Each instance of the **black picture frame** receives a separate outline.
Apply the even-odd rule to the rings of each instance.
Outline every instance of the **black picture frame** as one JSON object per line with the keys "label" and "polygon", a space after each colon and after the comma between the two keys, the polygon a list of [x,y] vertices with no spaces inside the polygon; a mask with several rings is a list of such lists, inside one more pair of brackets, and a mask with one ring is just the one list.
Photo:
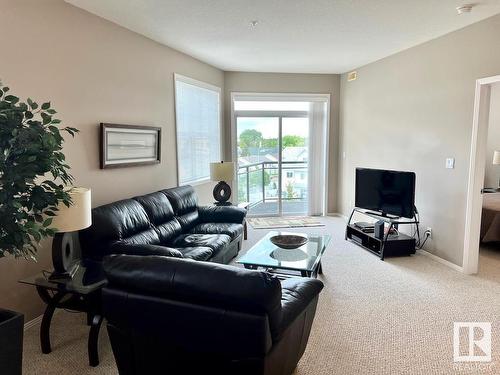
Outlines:
{"label": "black picture frame", "polygon": [[[100,123],[100,169],[130,167],[144,165],[159,164],[161,161],[161,127]],[[122,142],[122,144],[111,144],[110,141],[118,141]],[[130,139],[131,134],[135,134],[138,139]],[[154,135],[152,144],[148,144],[151,140],[151,135]],[[112,140],[110,136],[112,133],[114,136]],[[120,140],[120,135],[124,139]],[[127,156],[127,151],[131,154]],[[147,154],[152,152],[152,156]],[[140,154],[142,149],[143,155]]]}

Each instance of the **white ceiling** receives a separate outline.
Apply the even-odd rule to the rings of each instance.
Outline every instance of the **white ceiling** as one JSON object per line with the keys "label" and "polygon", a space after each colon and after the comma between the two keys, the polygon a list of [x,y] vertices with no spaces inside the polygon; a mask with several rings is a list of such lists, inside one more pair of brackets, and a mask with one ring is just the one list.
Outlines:
{"label": "white ceiling", "polygon": [[[457,0],[65,0],[72,4],[224,70],[233,71],[328,73],[342,73],[458,29],[496,14],[500,12],[500,0],[478,0],[471,14],[457,15],[455,8],[468,2]],[[259,20],[256,27],[249,26],[252,20]]]}

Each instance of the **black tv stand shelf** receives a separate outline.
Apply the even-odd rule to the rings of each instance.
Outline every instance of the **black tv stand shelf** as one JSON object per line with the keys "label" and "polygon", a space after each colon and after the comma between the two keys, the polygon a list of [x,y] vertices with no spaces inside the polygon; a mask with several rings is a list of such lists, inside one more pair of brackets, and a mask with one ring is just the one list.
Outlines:
{"label": "black tv stand shelf", "polygon": [[[345,239],[350,240],[370,252],[378,256],[382,261],[387,256],[398,256],[415,254],[416,242],[415,238],[399,232],[396,234],[390,233],[394,229],[398,229],[399,225],[405,225],[414,224],[418,227],[419,222],[416,216],[411,219],[403,219],[396,217],[389,216],[354,208],[349,218],[346,228]],[[355,226],[352,220],[355,213],[368,216],[377,220],[382,220],[389,224],[388,230],[382,239],[375,237],[374,233],[368,233]]]}

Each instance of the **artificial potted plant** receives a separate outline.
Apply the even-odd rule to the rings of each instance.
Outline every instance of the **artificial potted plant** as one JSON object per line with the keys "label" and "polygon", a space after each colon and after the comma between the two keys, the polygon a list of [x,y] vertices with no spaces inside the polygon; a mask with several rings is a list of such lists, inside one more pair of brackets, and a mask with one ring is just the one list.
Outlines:
{"label": "artificial potted plant", "polygon": [[[70,196],[65,188],[73,182],[61,148],[64,140],[60,133],[64,132],[74,136],[78,129],[60,126],[61,121],[53,117],[56,113],[49,102],[40,105],[28,98],[26,103],[20,101],[18,97],[10,94],[9,89],[0,83],[0,258],[7,256],[36,260],[37,247],[41,239],[55,235],[55,228],[51,228],[52,217],[56,215],[57,205],[61,202],[68,206],[72,203]],[[0,309],[0,374],[22,374],[23,314]]]}

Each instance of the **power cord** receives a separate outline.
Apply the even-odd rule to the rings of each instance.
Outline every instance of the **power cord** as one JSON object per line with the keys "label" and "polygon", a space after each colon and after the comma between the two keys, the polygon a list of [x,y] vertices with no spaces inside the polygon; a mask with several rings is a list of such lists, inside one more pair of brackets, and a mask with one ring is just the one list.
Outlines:
{"label": "power cord", "polygon": [[422,249],[428,239],[429,237],[430,239],[431,234],[427,231],[424,233],[425,237],[425,238],[423,242],[417,246],[417,250],[418,250]]}
{"label": "power cord", "polygon": [[430,237],[431,233],[427,231],[423,232],[425,237],[422,242],[422,240],[420,236],[420,230],[419,226],[420,220],[419,213],[416,207],[417,206],[414,206],[415,216],[416,221],[415,226],[415,231],[412,238],[416,238],[416,250],[418,250],[422,249],[425,244]]}

